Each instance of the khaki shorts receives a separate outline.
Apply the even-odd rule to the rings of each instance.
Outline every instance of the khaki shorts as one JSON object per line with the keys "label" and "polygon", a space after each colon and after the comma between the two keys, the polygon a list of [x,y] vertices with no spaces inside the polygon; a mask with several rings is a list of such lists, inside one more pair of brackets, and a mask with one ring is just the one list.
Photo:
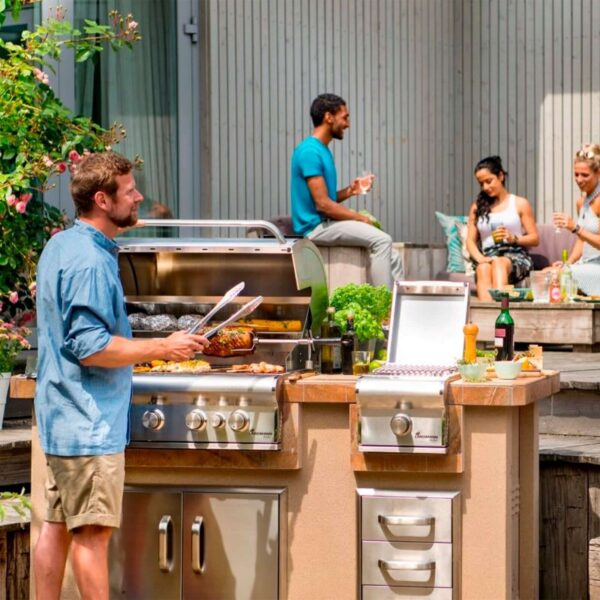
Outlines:
{"label": "khaki shorts", "polygon": [[82,456],[68,457],[47,455],[46,510],[45,520],[52,522],[65,522],[69,531],[85,525],[97,525],[118,528],[120,524],[124,483],[124,452],[116,454],[93,456]]}

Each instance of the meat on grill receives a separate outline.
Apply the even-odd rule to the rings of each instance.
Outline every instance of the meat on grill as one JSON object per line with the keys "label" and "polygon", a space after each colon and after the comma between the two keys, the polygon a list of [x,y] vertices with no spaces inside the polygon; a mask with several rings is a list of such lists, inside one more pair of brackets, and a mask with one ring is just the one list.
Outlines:
{"label": "meat on grill", "polygon": [[254,344],[254,336],[252,328],[240,326],[232,326],[228,327],[224,327],[211,338],[209,347],[203,350],[203,354],[210,356],[228,357],[234,355],[236,351],[240,352],[253,350]]}

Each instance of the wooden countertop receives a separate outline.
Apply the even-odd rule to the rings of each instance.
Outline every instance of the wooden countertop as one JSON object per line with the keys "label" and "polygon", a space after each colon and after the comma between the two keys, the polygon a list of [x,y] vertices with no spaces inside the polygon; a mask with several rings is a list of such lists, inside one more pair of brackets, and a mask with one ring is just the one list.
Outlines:
{"label": "wooden countertop", "polygon": [[[450,383],[449,404],[467,406],[524,406],[560,392],[559,372],[555,371],[544,371],[544,375],[521,377],[511,381],[492,379],[483,383],[469,383],[458,380]],[[292,381],[286,381],[284,385],[284,401],[291,403],[333,403],[352,404],[356,402],[354,389],[356,378],[350,375],[315,375]],[[32,398],[35,393],[35,381],[22,376],[11,377],[10,398]]]}
{"label": "wooden countertop", "polygon": [[[467,406],[524,406],[538,401],[560,391],[559,373],[555,371],[546,371],[540,376],[523,376],[513,380],[491,379],[482,383],[468,383],[458,379],[450,383],[449,404]],[[284,388],[284,400],[291,403],[344,403],[351,404],[356,402],[354,388],[356,377],[348,375],[316,375],[311,377],[306,377],[295,382],[286,382]]]}

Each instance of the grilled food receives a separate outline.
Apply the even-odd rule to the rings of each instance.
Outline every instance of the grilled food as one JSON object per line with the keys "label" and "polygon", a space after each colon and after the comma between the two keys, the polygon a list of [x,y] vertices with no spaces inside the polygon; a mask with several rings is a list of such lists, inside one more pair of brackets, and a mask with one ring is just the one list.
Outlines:
{"label": "grilled food", "polygon": [[229,371],[229,372],[244,373],[276,373],[283,372],[284,370],[283,366],[271,364],[261,361],[260,363],[256,363],[237,365],[233,365]]}
{"label": "grilled food", "polygon": [[256,319],[244,319],[243,324],[249,326],[258,331],[267,332],[298,332],[302,331],[302,322],[299,320],[278,320]]}
{"label": "grilled food", "polygon": [[254,346],[254,336],[252,328],[243,326],[232,326],[223,328],[211,338],[209,347],[203,350],[203,355],[212,356],[226,357],[234,355],[236,352],[251,351]]}
{"label": "grilled food", "polygon": [[157,360],[134,366],[133,373],[146,373],[150,372],[155,373],[189,373],[191,374],[209,371],[211,367],[207,361],[201,360],[173,361],[168,361]]}

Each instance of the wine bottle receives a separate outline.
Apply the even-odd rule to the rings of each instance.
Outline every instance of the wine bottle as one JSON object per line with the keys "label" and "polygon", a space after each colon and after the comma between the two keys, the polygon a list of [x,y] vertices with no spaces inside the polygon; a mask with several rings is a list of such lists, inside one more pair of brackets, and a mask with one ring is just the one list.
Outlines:
{"label": "wine bottle", "polygon": [[494,345],[497,351],[497,355],[496,359],[500,361],[508,360],[512,360],[514,355],[514,321],[509,312],[509,300],[507,295],[503,295],[501,301],[501,311],[495,323],[495,328]]}
{"label": "wine bottle", "polygon": [[569,302],[571,298],[571,292],[573,277],[572,270],[568,261],[568,251],[563,248],[562,255],[562,264],[559,277],[561,297],[562,302]]}
{"label": "wine bottle", "polygon": [[352,363],[352,352],[357,349],[358,343],[357,337],[354,328],[354,315],[350,310],[347,315],[347,323],[346,330],[341,337],[341,347],[342,369],[342,374],[353,374]]}
{"label": "wine bottle", "polygon": [[[321,345],[321,372],[325,374],[331,374],[340,373],[342,369],[341,346],[339,342],[332,342]],[[322,338],[341,338],[341,333],[340,328],[334,319],[335,311],[335,307],[328,307],[327,312],[327,316],[322,325],[321,334]]]}

